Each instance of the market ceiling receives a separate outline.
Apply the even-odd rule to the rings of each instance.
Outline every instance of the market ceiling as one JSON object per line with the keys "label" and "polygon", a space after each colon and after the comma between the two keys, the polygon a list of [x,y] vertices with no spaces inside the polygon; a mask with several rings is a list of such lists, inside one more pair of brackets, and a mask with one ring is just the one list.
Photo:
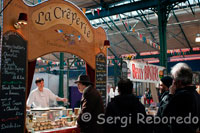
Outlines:
{"label": "market ceiling", "polygon": [[[123,55],[143,55],[150,55],[154,52],[159,53],[159,39],[158,22],[158,18],[154,10],[158,3],[158,0],[69,0],[83,10],[84,7],[86,10],[86,15],[94,27],[102,26],[106,30],[107,36],[111,43],[111,46],[108,51],[108,56],[114,56],[119,57]],[[200,33],[200,4],[199,0],[161,0],[160,3],[163,4],[173,4],[172,9],[169,13],[167,27],[167,49],[169,55],[174,53],[181,54],[192,54],[194,48],[196,50],[194,54],[199,54],[198,47],[200,47],[200,43],[195,42],[195,40],[197,33]],[[59,53],[55,53],[48,55],[44,56],[43,59],[55,61],[59,60]],[[39,4],[34,0],[24,0],[30,4]],[[72,57],[71,54],[65,54],[65,59]]]}

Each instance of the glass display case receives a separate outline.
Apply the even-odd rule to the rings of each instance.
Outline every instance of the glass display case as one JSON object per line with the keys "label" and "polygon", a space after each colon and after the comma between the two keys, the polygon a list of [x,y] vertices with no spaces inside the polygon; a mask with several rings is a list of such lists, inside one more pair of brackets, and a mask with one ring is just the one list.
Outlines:
{"label": "glass display case", "polygon": [[36,108],[29,110],[27,110],[26,121],[26,127],[29,132],[35,131],[33,132],[40,131],[49,130],[49,131],[53,129],[58,129],[63,127],[67,128],[68,127],[76,127],[77,123],[76,121],[78,116],[80,112],[80,108],[76,108],[72,109],[72,108],[58,107],[52,107],[48,108]]}

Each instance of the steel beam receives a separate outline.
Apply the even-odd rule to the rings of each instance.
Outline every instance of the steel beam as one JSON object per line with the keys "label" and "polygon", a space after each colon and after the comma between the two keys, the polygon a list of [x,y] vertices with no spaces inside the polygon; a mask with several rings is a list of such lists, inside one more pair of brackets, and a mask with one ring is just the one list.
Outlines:
{"label": "steel beam", "polygon": [[167,33],[171,34],[171,36],[175,39],[182,45],[185,47],[186,47],[184,43],[176,37],[178,36],[174,34],[175,33],[169,32]]}
{"label": "steel beam", "polygon": [[102,18],[101,18],[103,21],[109,28],[110,29],[113,31],[112,27]]}
{"label": "steel beam", "polygon": [[195,16],[195,12],[194,12],[190,3],[189,0],[187,0],[188,3],[193,15]]}
{"label": "steel beam", "polygon": [[60,58],[54,53],[51,54],[59,60]]}
{"label": "steel beam", "polygon": [[[149,32],[153,40],[153,41],[157,41],[156,40],[153,34],[149,28],[148,30],[148,26],[141,16],[140,14],[140,17],[143,23]],[[139,12],[137,11],[138,16],[139,14]]]}
{"label": "steel beam", "polygon": [[[137,52],[137,51],[132,45],[130,42],[123,33],[120,33],[125,40],[126,40],[129,45],[134,51],[135,53],[139,54],[139,52]],[[117,26],[112,20],[110,17],[108,17],[111,21],[118,31],[120,31],[120,30]]]}
{"label": "steel beam", "polygon": [[[60,53],[60,67],[59,80],[59,91],[58,95],[59,97],[63,97],[64,96],[63,93],[63,78],[64,72],[63,74],[64,68],[64,53]],[[59,104],[61,104],[60,101]]]}
{"label": "steel beam", "polygon": [[[129,32],[125,24],[124,25],[124,21],[122,21],[124,27],[127,32]],[[120,13],[119,15],[120,20],[121,18]]]}
{"label": "steel beam", "polygon": [[200,0],[198,0],[198,4],[200,8]]}
{"label": "steel beam", "polygon": [[94,15],[91,13],[87,13],[86,15],[89,20],[97,19],[100,18],[114,15],[123,13],[133,11],[144,9],[153,8],[158,6],[158,2],[160,2],[162,4],[166,4],[170,5],[176,2],[184,2],[187,0],[167,0],[167,3],[166,0],[146,0],[144,1],[139,1],[135,2],[122,5],[118,6],[115,6],[111,7],[113,4],[108,5],[109,9],[105,10],[101,10],[99,16],[97,12],[94,13]]}
{"label": "steel beam", "polygon": [[108,48],[109,51],[113,54],[115,58],[119,58],[118,57],[115,53],[115,52],[112,51],[111,48]]}
{"label": "steel beam", "polygon": [[[135,18],[134,19],[141,21],[140,19],[137,18],[140,17],[140,15],[136,15],[136,16],[128,16],[127,19]],[[174,12],[175,10],[179,10],[179,8],[173,8]],[[196,6],[196,4],[192,4],[191,7],[193,7]],[[182,8],[188,8],[188,6],[182,6]],[[150,12],[149,15],[151,15],[154,14],[154,12]],[[95,25],[101,25],[102,23],[97,23]],[[121,21],[119,20],[118,19],[114,21],[115,22]],[[143,15],[147,15],[147,14],[143,13]],[[125,20],[125,18],[122,18],[122,20]],[[200,8],[200,2],[199,3],[198,5],[199,5]],[[111,21],[108,21],[109,24]],[[103,23],[104,25],[105,23]],[[153,25],[151,24],[151,25]],[[200,1],[200,0],[199,0]],[[123,13],[122,13],[123,14]],[[93,26],[94,26],[94,25]]]}
{"label": "steel beam", "polygon": [[70,93],[69,88],[69,74],[70,68],[69,59],[67,59],[67,87],[66,85],[67,89],[67,99],[69,99],[69,91]]}
{"label": "steel beam", "polygon": [[[189,46],[190,50],[192,50],[192,48],[188,39],[187,36],[186,36],[181,24],[178,24],[181,31],[186,41],[188,46]],[[177,22],[179,23],[179,20],[173,10],[173,14]]]}
{"label": "steel beam", "polygon": [[163,3],[159,2],[158,3],[157,12],[158,16],[159,30],[159,34],[160,50],[160,66],[162,66],[166,68],[167,70],[167,48],[166,35],[167,19],[167,6],[161,4]]}

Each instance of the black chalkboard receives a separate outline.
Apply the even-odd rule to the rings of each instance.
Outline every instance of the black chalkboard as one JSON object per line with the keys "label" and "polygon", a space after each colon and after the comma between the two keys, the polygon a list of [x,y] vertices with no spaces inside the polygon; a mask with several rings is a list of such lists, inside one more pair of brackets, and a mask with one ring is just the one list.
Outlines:
{"label": "black chalkboard", "polygon": [[23,133],[25,128],[24,126],[25,124],[25,104],[26,80],[27,48],[27,43],[18,33],[9,31],[3,35],[3,40],[1,54],[1,78],[0,99],[0,108],[1,106],[0,113],[0,132],[2,133],[6,132],[7,133],[12,133],[10,132],[17,133]]}
{"label": "black chalkboard", "polygon": [[104,104],[105,107],[106,105],[106,76],[107,78],[106,74],[107,76],[106,67],[106,58],[103,53],[99,53],[101,54],[96,55],[96,89],[99,90],[100,94],[101,93]]}

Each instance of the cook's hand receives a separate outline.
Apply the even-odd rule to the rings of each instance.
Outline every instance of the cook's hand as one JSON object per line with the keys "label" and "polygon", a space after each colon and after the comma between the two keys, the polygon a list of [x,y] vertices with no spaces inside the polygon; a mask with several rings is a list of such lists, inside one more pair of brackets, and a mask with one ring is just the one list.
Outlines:
{"label": "cook's hand", "polygon": [[68,102],[68,99],[64,98],[62,98],[63,103],[64,102]]}

